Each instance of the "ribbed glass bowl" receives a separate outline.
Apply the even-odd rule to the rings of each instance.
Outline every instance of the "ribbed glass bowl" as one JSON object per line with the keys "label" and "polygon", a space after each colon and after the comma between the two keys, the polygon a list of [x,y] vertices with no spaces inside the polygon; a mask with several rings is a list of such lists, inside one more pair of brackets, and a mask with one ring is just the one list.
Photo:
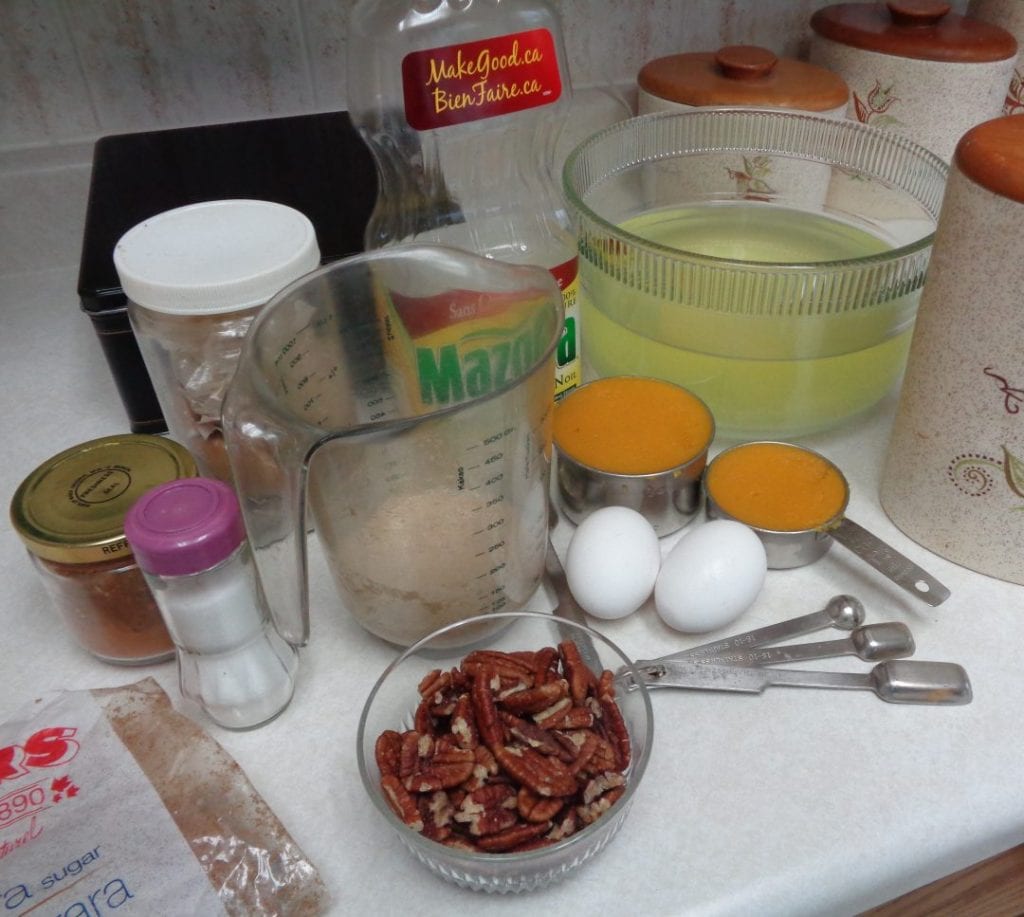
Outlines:
{"label": "ribbed glass bowl", "polygon": [[[630,736],[631,754],[624,794],[593,823],[562,840],[526,852],[484,853],[448,847],[410,828],[398,818],[383,795],[375,753],[376,740],[385,730],[410,730],[420,698],[417,688],[424,676],[436,669],[444,671],[457,667],[471,650],[533,651],[556,646],[563,640],[574,640],[581,648],[589,639],[601,667],[616,672],[623,667],[634,674],[631,661],[617,647],[594,630],[543,613],[519,612],[494,614],[467,620],[444,628],[409,648],[384,671],[367,699],[358,727],[357,754],[359,771],[368,796],[388,827],[394,830],[413,856],[438,876],[461,887],[495,893],[517,893],[539,889],[555,883],[597,855],[609,844],[624,822],[640,784],[650,756],[653,734],[653,715],[649,696],[637,675],[632,690],[618,689],[616,698]],[[481,622],[501,625],[504,630],[472,645],[458,634],[478,635]]]}
{"label": "ribbed glass bowl", "polygon": [[564,188],[577,233],[583,294],[581,304],[585,371],[589,377],[625,374],[651,375],[685,386],[708,403],[722,437],[788,438],[836,426],[869,409],[893,387],[903,368],[948,173],[946,162],[904,137],[852,121],[774,110],[702,109],[645,115],[623,121],[585,140],[570,154],[563,171]]}

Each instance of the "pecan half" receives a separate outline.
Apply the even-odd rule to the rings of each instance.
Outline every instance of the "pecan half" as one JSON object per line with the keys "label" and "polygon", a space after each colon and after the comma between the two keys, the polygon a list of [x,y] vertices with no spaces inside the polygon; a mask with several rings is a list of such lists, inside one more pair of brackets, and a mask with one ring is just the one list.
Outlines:
{"label": "pecan half", "polygon": [[534,721],[543,728],[554,728],[558,727],[573,708],[573,702],[571,698],[566,696],[546,709],[533,715]]}
{"label": "pecan half", "polygon": [[420,757],[416,771],[404,779],[406,789],[412,792],[424,793],[458,786],[471,776],[476,761],[472,750],[455,747],[437,746],[430,754]]}
{"label": "pecan half", "polygon": [[563,680],[552,680],[538,686],[521,690],[504,695],[501,699],[503,708],[513,713],[520,714],[537,714],[547,709],[557,702],[568,698],[568,683]]}
{"label": "pecan half", "polygon": [[381,775],[399,775],[402,740],[401,734],[393,730],[386,730],[377,739],[375,745],[375,760]]}
{"label": "pecan half", "polygon": [[496,703],[490,686],[491,672],[483,667],[475,676],[472,685],[472,705],[480,738],[492,751],[504,742],[504,730],[499,719]]}
{"label": "pecan half", "polygon": [[447,792],[440,790],[430,794],[420,794],[419,799],[419,809],[423,823],[422,834],[434,840],[441,841],[448,837],[452,834],[451,824],[454,812],[454,806]]}
{"label": "pecan half", "polygon": [[595,675],[582,659],[581,655],[577,646],[574,641],[563,641],[558,648],[569,685],[572,698],[576,704],[582,704],[587,695],[596,687]]}
{"label": "pecan half", "polygon": [[453,816],[455,821],[466,824],[471,835],[480,837],[501,832],[517,823],[517,798],[515,789],[506,784],[490,784],[481,787],[467,794]]}
{"label": "pecan half", "polygon": [[499,746],[492,750],[500,766],[514,779],[540,796],[568,796],[574,794],[578,789],[575,777],[564,764],[555,757],[542,755],[530,748],[510,746]]}
{"label": "pecan half", "polygon": [[501,712],[501,718],[507,729],[510,736],[525,745],[535,749],[544,754],[553,755],[564,760],[572,760],[572,758],[566,758],[564,749],[550,732],[540,727],[535,724],[506,712]]}
{"label": "pecan half", "polygon": [[424,826],[420,812],[415,799],[406,788],[398,777],[394,775],[386,775],[381,778],[380,784],[387,802],[398,818],[409,827],[417,832],[421,832]]}
{"label": "pecan half", "polygon": [[475,677],[481,669],[488,669],[491,674],[511,679],[529,681],[532,685],[532,666],[523,660],[511,654],[497,651],[481,650],[469,653],[462,662],[462,669]]}
{"label": "pecan half", "polygon": [[620,773],[612,771],[606,771],[597,775],[588,782],[583,791],[583,803],[588,804],[611,789],[624,786],[626,780]]}
{"label": "pecan half", "polygon": [[541,797],[534,793],[528,788],[524,786],[519,789],[516,798],[517,811],[524,820],[531,823],[548,822],[554,819],[564,805],[564,799],[560,797]]}
{"label": "pecan half", "polygon": [[450,727],[451,732],[460,747],[474,749],[479,745],[480,738],[476,723],[471,697],[467,694],[461,694],[456,701],[451,714]]}
{"label": "pecan half", "polygon": [[515,825],[495,834],[481,838],[478,842],[479,849],[490,852],[509,852],[546,833],[550,828],[550,823],[546,822],[538,824],[521,824]]}
{"label": "pecan half", "polygon": [[422,698],[427,699],[435,698],[447,690],[452,685],[452,673],[449,671],[443,671],[439,669],[434,669],[423,678],[418,686],[418,690]]}
{"label": "pecan half", "polygon": [[618,770],[624,771],[628,768],[631,758],[631,744],[628,730],[619,708],[612,695],[599,695],[605,733],[615,752]]}
{"label": "pecan half", "polygon": [[608,792],[589,803],[578,806],[576,811],[584,825],[591,824],[608,811],[623,794],[626,788],[620,787]]}

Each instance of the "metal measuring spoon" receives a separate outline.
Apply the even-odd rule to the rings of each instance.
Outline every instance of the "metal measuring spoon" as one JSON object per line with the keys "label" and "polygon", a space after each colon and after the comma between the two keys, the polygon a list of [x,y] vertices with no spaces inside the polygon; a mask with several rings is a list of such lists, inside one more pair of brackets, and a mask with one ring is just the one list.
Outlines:
{"label": "metal measuring spoon", "polygon": [[712,488],[707,483],[713,481],[714,461],[709,465],[705,478],[706,513],[709,519],[725,518],[741,522],[752,528],[764,544],[769,569],[783,569],[803,566],[819,558],[830,549],[833,540],[840,543],[897,585],[932,606],[938,606],[950,596],[949,589],[908,558],[854,521],[846,518],[845,512],[849,497],[849,484],[839,468],[819,453],[801,446],[785,443],[745,443],[724,451],[715,461],[732,450],[757,445],[781,446],[811,454],[827,464],[843,482],[844,494],[841,506],[833,517],[816,528],[791,531],[784,531],[762,528],[726,511],[716,502]]}
{"label": "metal measuring spoon", "polygon": [[720,666],[687,661],[666,659],[643,676],[647,688],[687,688],[703,690],[760,693],[772,685],[841,689],[869,689],[886,702],[899,703],[961,705],[970,703],[973,696],[971,685],[965,669],[955,663],[906,660],[894,660],[878,663],[867,673],[841,673],[724,665]]}
{"label": "metal measuring spoon", "polygon": [[844,655],[855,655],[864,661],[877,662],[913,655],[915,644],[911,633],[907,626],[897,621],[859,626],[853,629],[848,637],[836,640],[815,642],[779,647],[768,647],[741,652],[721,654],[710,657],[694,657],[692,661],[715,664],[749,666],[770,665],[801,660],[827,658]]}
{"label": "metal measuring spoon", "polygon": [[863,604],[855,597],[848,595],[838,595],[831,598],[825,606],[820,610],[760,628],[745,632],[651,660],[641,660],[636,662],[637,667],[668,659],[690,659],[716,656],[728,652],[743,650],[778,642],[784,639],[831,627],[850,631],[864,623],[866,613]]}

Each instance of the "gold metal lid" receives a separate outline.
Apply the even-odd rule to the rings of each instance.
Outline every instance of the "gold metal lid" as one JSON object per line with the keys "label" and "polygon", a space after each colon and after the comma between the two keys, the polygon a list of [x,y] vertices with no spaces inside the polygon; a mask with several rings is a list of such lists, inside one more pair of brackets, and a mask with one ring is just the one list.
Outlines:
{"label": "gold metal lid", "polygon": [[32,553],[44,559],[73,564],[89,563],[132,554],[124,535],[124,517],[135,501],[151,488],[168,481],[197,475],[197,468],[191,454],[178,443],[160,436],[140,434],[122,434],[95,439],[65,450],[38,466],[20,485],[12,498],[10,516],[14,529]]}

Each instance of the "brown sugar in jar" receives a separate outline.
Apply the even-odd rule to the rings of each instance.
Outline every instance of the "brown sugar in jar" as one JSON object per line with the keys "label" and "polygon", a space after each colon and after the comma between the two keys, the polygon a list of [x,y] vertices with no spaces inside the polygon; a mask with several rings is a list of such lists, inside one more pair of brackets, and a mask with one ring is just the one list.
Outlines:
{"label": "brown sugar in jar", "polygon": [[10,510],[13,527],[24,542],[48,592],[72,636],[80,646],[104,662],[137,666],[173,658],[175,650],[158,608],[123,534],[124,515],[141,495],[158,484],[198,473],[190,453],[174,441],[156,436],[129,434],[101,438],[70,448],[41,464],[23,481],[13,497]]}

